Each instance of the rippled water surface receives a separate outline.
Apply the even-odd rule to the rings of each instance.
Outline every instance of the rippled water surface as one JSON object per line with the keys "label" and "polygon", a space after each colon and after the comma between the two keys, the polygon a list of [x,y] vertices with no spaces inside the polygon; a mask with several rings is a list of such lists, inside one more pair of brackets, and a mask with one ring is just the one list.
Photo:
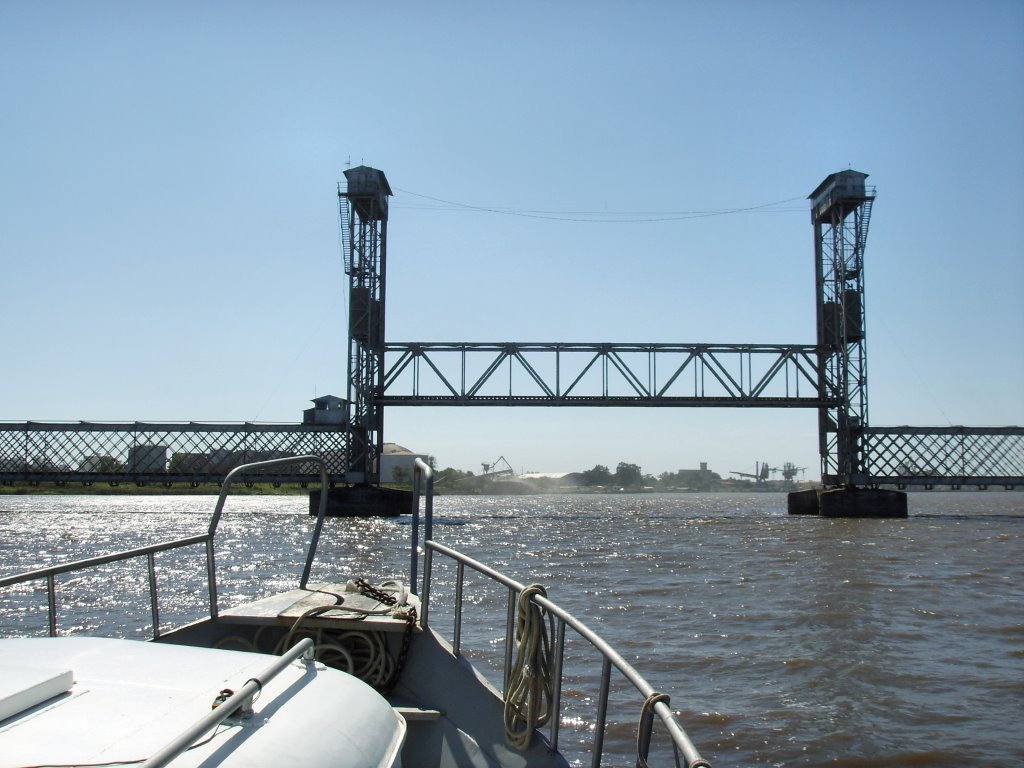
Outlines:
{"label": "rippled water surface", "polygon": [[[666,692],[695,743],[714,766],[1003,766],[1024,764],[1024,493],[960,491],[911,494],[907,520],[835,520],[788,516],[783,494],[443,497],[436,499],[434,537],[526,583],[543,583],[551,596],[605,637],[660,690]],[[0,575],[201,532],[207,524],[214,500],[207,497],[25,497],[0,497]],[[296,585],[312,525],[305,498],[248,497],[230,500],[218,535],[217,560],[223,607]],[[144,637],[151,632],[144,560],[133,566],[105,566],[58,583],[60,630]],[[408,578],[410,518],[392,519],[328,519],[314,580]],[[568,649],[561,744],[574,760],[587,764],[599,670],[581,642]],[[196,617],[206,610],[203,549],[156,555],[163,627]],[[471,595],[463,641],[481,668],[496,670],[503,652],[505,593],[467,576]],[[640,703],[625,682],[614,677],[605,765],[630,764]],[[46,632],[46,598],[40,587],[0,589],[0,635]],[[439,566],[431,623],[450,636],[453,570]],[[671,765],[671,758],[658,746],[652,764]]]}

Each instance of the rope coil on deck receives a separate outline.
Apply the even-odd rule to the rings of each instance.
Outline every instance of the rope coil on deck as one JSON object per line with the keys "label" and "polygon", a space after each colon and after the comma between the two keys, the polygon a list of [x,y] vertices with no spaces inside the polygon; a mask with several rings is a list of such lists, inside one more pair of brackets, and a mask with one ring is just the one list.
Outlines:
{"label": "rope coil on deck", "polygon": [[554,693],[552,636],[554,620],[531,599],[536,595],[546,596],[546,589],[541,584],[533,584],[523,589],[518,598],[515,639],[518,645],[515,661],[510,672],[504,708],[504,717],[506,742],[515,749],[524,750],[529,746],[536,728],[549,721]]}
{"label": "rope coil on deck", "polygon": [[[385,581],[378,588],[361,579],[352,582],[353,590],[377,600],[387,608],[383,610],[367,610],[340,603],[314,607],[302,613],[293,623],[288,632],[275,649],[275,653],[279,654],[305,636],[314,640],[313,653],[316,660],[354,675],[381,692],[387,693],[395,686],[405,662],[413,628],[417,620],[415,607],[407,605],[408,593],[400,582]],[[307,620],[339,609],[345,612],[368,616],[390,613],[405,620],[406,624],[397,659],[389,653],[386,638],[382,632],[349,630],[340,632],[333,630],[303,626]],[[394,587],[397,595],[383,590],[387,586]]]}

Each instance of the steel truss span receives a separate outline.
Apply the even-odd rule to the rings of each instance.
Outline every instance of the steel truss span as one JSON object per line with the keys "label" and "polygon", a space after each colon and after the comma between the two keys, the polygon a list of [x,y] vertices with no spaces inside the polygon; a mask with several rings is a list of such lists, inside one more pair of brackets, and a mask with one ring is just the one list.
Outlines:
{"label": "steel truss span", "polygon": [[[315,455],[325,459],[330,476],[344,476],[349,433],[334,427],[288,424],[212,424],[102,423],[86,422],[64,423],[27,422],[0,424],[0,482],[110,483],[165,484],[220,482],[228,471],[241,464],[300,455]],[[286,472],[265,470],[247,482],[306,482],[319,476],[318,466],[290,465]]]}
{"label": "steel truss span", "polygon": [[616,344],[602,343],[434,342],[426,343],[386,343],[383,405],[574,406],[586,407],[615,406],[689,406],[819,408],[835,404],[818,397],[818,349],[812,345],[748,344]]}
{"label": "steel truss span", "polygon": [[902,427],[869,427],[863,430],[863,442],[869,475],[857,479],[861,485],[932,486],[936,485],[989,487],[1000,486],[1011,488],[1024,485],[1024,427]]}

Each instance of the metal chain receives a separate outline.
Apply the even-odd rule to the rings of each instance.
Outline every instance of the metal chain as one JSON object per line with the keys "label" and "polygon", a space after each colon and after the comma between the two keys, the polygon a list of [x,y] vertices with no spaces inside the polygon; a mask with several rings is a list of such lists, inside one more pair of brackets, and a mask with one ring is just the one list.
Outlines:
{"label": "metal chain", "polygon": [[401,645],[394,672],[390,680],[387,682],[385,692],[390,692],[398,680],[403,669],[408,655],[413,629],[417,621],[417,612],[415,607],[410,606],[406,614],[406,627],[402,638]]}
{"label": "metal chain", "polygon": [[[398,680],[407,658],[413,629],[418,619],[416,608],[410,605],[406,610],[393,612],[397,619],[404,614],[406,625],[403,635],[399,652],[393,673],[388,681],[382,686],[381,691],[386,694],[391,691]],[[386,605],[396,606],[398,601],[396,596],[377,588],[363,579],[356,579],[355,585],[363,595],[373,598]]]}
{"label": "metal chain", "polygon": [[360,578],[355,581],[355,585],[359,589],[360,593],[366,596],[371,597],[386,605],[393,606],[397,604],[397,598],[392,594],[387,593],[375,587],[363,579]]}

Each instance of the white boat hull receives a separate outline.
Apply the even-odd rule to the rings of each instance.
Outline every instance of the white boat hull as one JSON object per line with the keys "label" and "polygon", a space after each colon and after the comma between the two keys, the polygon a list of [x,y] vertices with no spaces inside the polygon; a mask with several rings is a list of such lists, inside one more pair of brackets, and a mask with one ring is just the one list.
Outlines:
{"label": "white boat hull", "polygon": [[[0,640],[0,681],[0,699],[18,700],[18,688],[29,689],[32,679],[49,679],[70,669],[75,683],[69,689],[33,705],[30,694],[22,701],[30,706],[0,721],[0,752],[5,766],[107,763],[147,759],[209,712],[222,689],[237,690],[265,669],[272,658],[262,654],[103,638],[63,637]],[[355,677],[316,663],[295,662],[264,686],[254,701],[251,717],[230,719],[207,741],[176,758],[174,766],[277,766],[295,764],[341,768],[398,767],[407,725],[382,696]]]}

